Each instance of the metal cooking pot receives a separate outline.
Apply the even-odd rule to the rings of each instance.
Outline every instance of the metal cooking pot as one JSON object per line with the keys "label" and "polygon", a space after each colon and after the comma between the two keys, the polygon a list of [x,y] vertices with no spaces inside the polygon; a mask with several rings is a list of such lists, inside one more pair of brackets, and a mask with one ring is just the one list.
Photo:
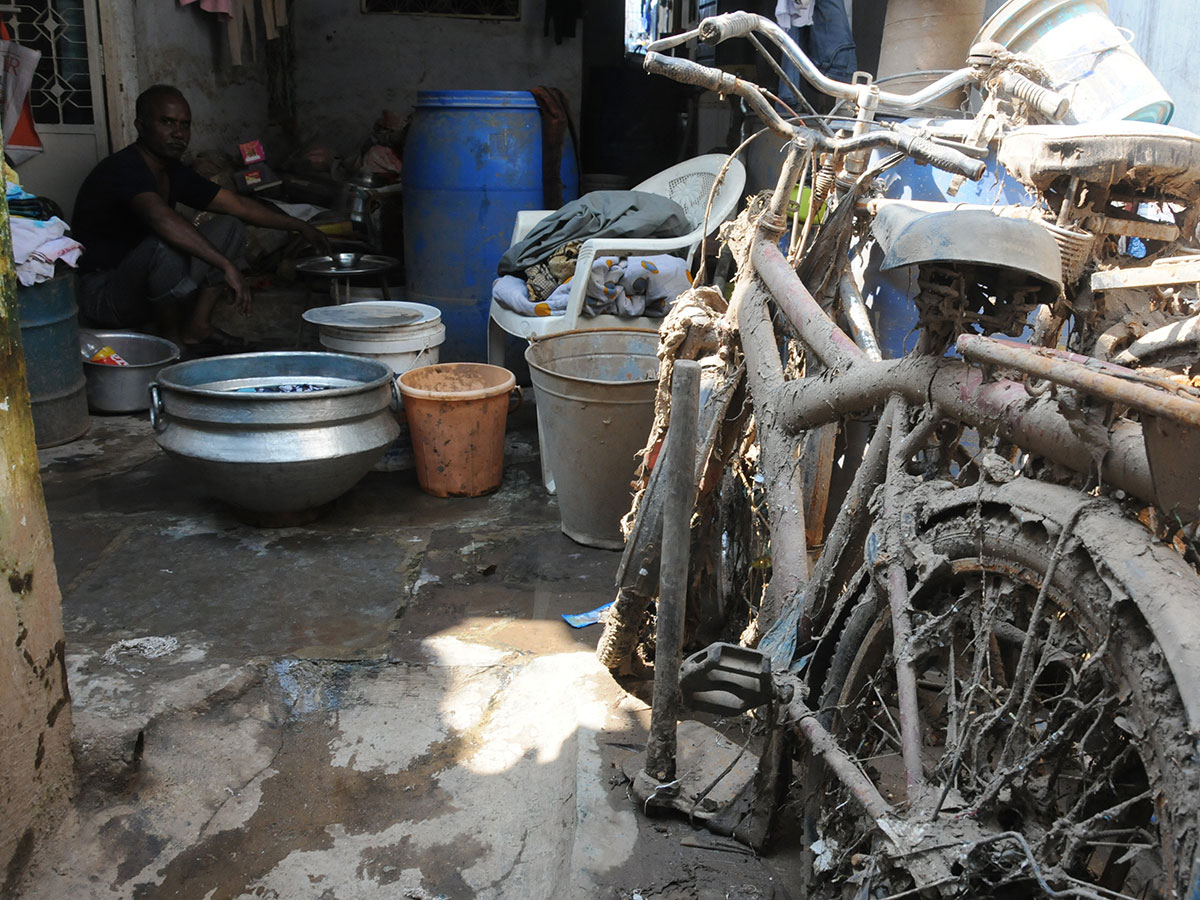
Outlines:
{"label": "metal cooking pot", "polygon": [[[291,513],[322,506],[346,492],[366,474],[398,436],[399,428],[393,412],[398,406],[398,393],[389,367],[381,362],[343,354],[308,352],[263,352],[199,359],[165,367],[150,388],[150,416],[159,446],[189,471],[209,492],[233,506],[260,513]],[[286,385],[317,389],[310,392],[276,392]]]}
{"label": "metal cooking pot", "polygon": [[81,330],[78,334],[81,348],[92,345],[111,347],[128,365],[120,366],[98,363],[84,358],[83,367],[86,379],[88,405],[93,411],[111,413],[127,413],[145,411],[149,404],[147,388],[162,368],[178,360],[180,355],[180,349],[172,342],[160,337],[134,332]]}

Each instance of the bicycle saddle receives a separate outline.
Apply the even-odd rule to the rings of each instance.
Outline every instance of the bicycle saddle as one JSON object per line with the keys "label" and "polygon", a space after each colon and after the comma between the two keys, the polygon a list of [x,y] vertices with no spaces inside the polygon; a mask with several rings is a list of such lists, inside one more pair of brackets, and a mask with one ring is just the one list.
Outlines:
{"label": "bicycle saddle", "polygon": [[1071,125],[1029,126],[1015,130],[1002,139],[998,154],[1000,163],[1022,183],[1044,192],[1058,179],[1064,176],[1134,194],[1176,198],[1191,204],[1200,198],[1200,135],[1165,125],[1122,120]]}

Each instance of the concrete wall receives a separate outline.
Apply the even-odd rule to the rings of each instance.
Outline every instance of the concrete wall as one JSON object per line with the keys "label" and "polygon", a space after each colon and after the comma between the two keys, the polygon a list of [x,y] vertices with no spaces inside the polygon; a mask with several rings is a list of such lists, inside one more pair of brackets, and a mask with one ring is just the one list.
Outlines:
{"label": "concrete wall", "polygon": [[[361,14],[358,0],[295,0],[290,13],[295,51],[295,91],[299,136],[305,142],[327,145],[340,155],[356,152],[383,108],[405,115],[414,104],[418,90],[463,89],[526,90],[543,83],[564,89],[570,97],[573,116],[578,121],[582,74],[582,32],[558,45],[543,35],[542,3],[524,0],[521,21],[486,21],[437,17]],[[195,4],[183,8],[174,0],[137,0],[134,15],[137,79],[140,90],[158,81],[176,84],[188,97],[193,113],[192,150],[223,149],[232,153],[238,141],[260,136],[269,143],[277,134],[268,127],[267,78],[260,24],[258,60],[234,67],[231,62],[225,25]]]}
{"label": "concrete wall", "polygon": [[183,8],[174,0],[137,0],[134,16],[138,85],[141,90],[157,82],[172,83],[182,90],[189,101],[193,116],[192,151],[217,150],[235,154],[237,143],[255,137],[263,137],[267,119],[266,69],[263,63],[263,34],[259,34],[258,59],[250,61],[247,48],[246,65],[234,67],[231,62],[226,25],[214,16],[199,9],[199,2]]}
{"label": "concrete wall", "polygon": [[16,283],[7,215],[0,212],[0,897],[8,897],[35,845],[55,826],[68,801],[73,766],[69,746],[71,719],[65,669],[61,601],[40,480],[23,359],[17,343]]}
{"label": "concrete wall", "polygon": [[1200,22],[1197,18],[1195,0],[1158,0],[1150,4],[1142,0],[1109,0],[1109,14],[1114,23],[1133,32],[1133,46],[1176,103],[1176,110],[1170,124],[1195,132],[1200,132],[1200,70],[1195,66],[1193,52],[1200,35]]}
{"label": "concrete wall", "polygon": [[296,0],[291,11],[295,43],[297,111],[302,138],[320,142],[343,154],[356,152],[383,108],[404,115],[413,107],[418,90],[527,90],[538,85],[558,86],[569,94],[573,117],[578,121],[582,67],[582,33],[556,46],[553,37],[543,37],[542,2],[522,0],[523,18],[519,21],[485,21],[437,17],[361,14],[358,0]]}

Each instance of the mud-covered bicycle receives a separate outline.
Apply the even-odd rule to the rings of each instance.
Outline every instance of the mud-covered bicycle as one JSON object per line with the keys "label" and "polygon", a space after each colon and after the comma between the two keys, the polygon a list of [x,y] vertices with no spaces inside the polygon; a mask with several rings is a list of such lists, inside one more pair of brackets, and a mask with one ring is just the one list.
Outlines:
{"label": "mud-covered bicycle", "polygon": [[[1089,181],[1066,165],[1029,214],[975,208],[954,221],[1000,240],[997,255],[983,260],[933,252],[913,263],[920,272],[915,350],[883,359],[850,262],[856,240],[894,241],[908,220],[877,196],[878,177],[903,154],[967,177],[979,177],[981,146],[872,123],[880,99],[902,109],[970,83],[1018,118],[1062,115],[1063,100],[1037,83],[1037,68],[994,47],[973,48],[971,65],[912,97],[887,95],[866,80],[849,86],[826,79],[770,20],[740,12],[705,20],[696,31],[651,45],[646,70],[742,99],[788,146],[776,188],[724,231],[739,267],[731,298],[701,287],[677,305],[663,330],[659,417],[648,445],[649,472],[630,516],[618,592],[598,653],[616,671],[657,650],[656,680],[676,649],[653,648],[661,556],[680,554],[661,528],[672,507],[671,466],[686,469],[688,532],[683,559],[690,641],[707,647],[684,661],[676,687],[691,708],[727,716],[753,711],[767,732],[754,781],[726,809],[710,810],[677,789],[673,741],[652,730],[647,765],[633,789],[646,808],[680,809],[759,848],[785,796],[802,810],[808,897],[1190,897],[1197,888],[1200,799],[1200,584],[1194,540],[1200,502],[1196,455],[1200,394],[1190,381],[1194,352],[1179,364],[1138,370],[1095,359],[1092,349],[1110,329],[1063,264],[1065,248],[1076,245]],[[773,39],[817,88],[855,104],[851,137],[781,119],[760,87],[662,52],[697,36],[713,42],[756,33]],[[1195,232],[1195,209],[1162,185],[1183,183],[1176,172],[1158,187],[1143,178],[1146,195],[1177,212],[1175,226],[1127,223],[1104,234],[1146,232],[1165,246]],[[699,372],[701,402],[670,391],[672,375],[683,367]],[[656,681],[655,719],[675,722],[677,700]],[[694,418],[672,410],[685,401],[700,406]]]}

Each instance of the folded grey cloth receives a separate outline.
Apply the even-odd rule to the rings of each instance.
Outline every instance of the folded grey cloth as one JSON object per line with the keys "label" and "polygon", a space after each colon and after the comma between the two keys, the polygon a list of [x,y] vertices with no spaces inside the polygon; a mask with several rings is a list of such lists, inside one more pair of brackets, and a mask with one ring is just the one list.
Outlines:
{"label": "folded grey cloth", "polygon": [[532,265],[547,261],[560,246],[569,241],[580,241],[598,237],[619,238],[662,238],[682,236],[692,230],[685,211],[671,199],[655,194],[636,191],[595,191],[567,204],[534,226],[526,237],[508,249],[498,263],[498,275],[519,275]]}

